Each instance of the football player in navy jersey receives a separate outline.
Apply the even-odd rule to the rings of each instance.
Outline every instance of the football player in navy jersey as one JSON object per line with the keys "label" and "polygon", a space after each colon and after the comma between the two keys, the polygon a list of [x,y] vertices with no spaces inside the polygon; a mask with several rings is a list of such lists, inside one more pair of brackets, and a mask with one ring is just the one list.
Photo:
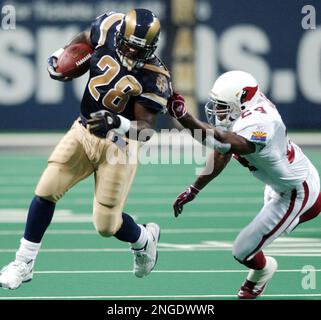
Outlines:
{"label": "football player in navy jersey", "polygon": [[[131,139],[131,132],[137,132],[137,138],[142,130],[154,128],[157,114],[166,109],[167,100],[172,94],[170,74],[164,65],[154,54],[157,47],[160,30],[160,21],[151,11],[143,9],[135,9],[126,14],[116,13],[103,14],[94,21],[89,31],[83,32],[74,38],[70,44],[81,43],[88,43],[94,49],[90,63],[90,76],[82,99],[80,116],[74,123],[71,128],[58,144],[49,158],[48,164],[39,181],[29,209],[24,233],[14,260],[1,270],[0,284],[3,288],[16,289],[24,282],[32,280],[34,263],[40,248],[43,236],[52,219],[57,201],[78,182],[93,174],[95,178],[95,188],[93,206],[93,222],[98,233],[104,237],[113,236],[122,241],[129,242],[134,254],[134,274],[138,277],[144,277],[153,270],[157,259],[157,245],[160,233],[160,227],[154,223],[139,226],[123,209],[136,172],[138,148],[142,141]],[[56,71],[57,61],[65,49],[58,49],[48,60],[48,71],[51,78],[61,81],[71,80]],[[128,161],[116,161],[115,156],[121,154]]]}

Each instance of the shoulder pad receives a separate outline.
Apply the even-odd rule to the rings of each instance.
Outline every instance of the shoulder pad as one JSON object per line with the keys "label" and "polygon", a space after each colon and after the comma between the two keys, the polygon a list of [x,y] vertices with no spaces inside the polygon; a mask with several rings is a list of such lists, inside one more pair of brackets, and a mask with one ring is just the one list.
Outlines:
{"label": "shoulder pad", "polygon": [[106,17],[101,23],[99,27],[100,31],[100,34],[98,42],[96,48],[100,47],[104,45],[106,40],[107,34],[109,30],[116,22],[120,22],[123,19],[124,15],[125,14],[111,12],[106,15]]}
{"label": "shoulder pad", "polygon": [[151,63],[146,64],[143,66],[143,70],[144,69],[157,73],[164,75],[169,78],[170,78],[170,73],[169,71],[164,64],[159,58],[155,56],[155,59],[152,60]]}

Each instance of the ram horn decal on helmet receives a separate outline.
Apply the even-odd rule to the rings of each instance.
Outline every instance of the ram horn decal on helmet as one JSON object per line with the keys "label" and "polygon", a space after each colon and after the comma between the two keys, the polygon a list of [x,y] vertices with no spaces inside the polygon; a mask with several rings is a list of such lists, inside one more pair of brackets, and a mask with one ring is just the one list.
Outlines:
{"label": "ram horn decal on helmet", "polygon": [[144,9],[134,9],[127,13],[122,20],[121,24],[120,24],[116,33],[116,49],[118,57],[123,66],[131,70],[134,68],[140,68],[152,58],[157,46],[160,33],[160,21],[151,11]]}

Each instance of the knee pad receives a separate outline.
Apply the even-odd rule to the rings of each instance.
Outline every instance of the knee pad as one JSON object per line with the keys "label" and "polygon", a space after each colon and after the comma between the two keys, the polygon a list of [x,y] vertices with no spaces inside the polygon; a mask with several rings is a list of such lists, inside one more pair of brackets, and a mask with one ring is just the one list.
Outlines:
{"label": "knee pad", "polygon": [[93,220],[95,228],[100,235],[104,237],[110,237],[114,235],[120,229],[122,222],[122,212],[120,208],[116,206],[116,207],[107,206],[102,204],[95,200],[94,205],[93,216]]}
{"label": "knee pad", "polygon": [[36,188],[35,192],[36,196],[41,198],[55,203],[63,196],[66,191],[66,189],[62,187],[62,183],[61,182],[63,173],[60,167],[53,165],[48,165],[41,177]]}

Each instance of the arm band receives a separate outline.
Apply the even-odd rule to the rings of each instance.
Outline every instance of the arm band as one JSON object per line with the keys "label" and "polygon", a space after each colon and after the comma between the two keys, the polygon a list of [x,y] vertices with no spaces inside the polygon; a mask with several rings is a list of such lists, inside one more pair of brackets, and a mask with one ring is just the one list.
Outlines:
{"label": "arm band", "polygon": [[190,188],[192,193],[196,195],[201,191],[193,185],[189,185],[191,186],[188,188]]}
{"label": "arm band", "polygon": [[118,117],[120,120],[120,125],[119,127],[114,129],[115,132],[119,134],[124,135],[129,131],[131,123],[128,119],[120,115],[118,115]]}

